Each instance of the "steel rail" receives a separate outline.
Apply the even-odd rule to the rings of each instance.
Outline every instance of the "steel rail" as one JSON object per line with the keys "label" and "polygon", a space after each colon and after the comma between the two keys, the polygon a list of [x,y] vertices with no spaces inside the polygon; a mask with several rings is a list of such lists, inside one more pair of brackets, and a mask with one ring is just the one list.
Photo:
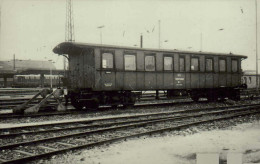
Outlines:
{"label": "steel rail", "polygon": [[[206,113],[191,115],[179,116],[175,116],[168,118],[164,118],[156,120],[150,121],[152,120],[145,120],[140,123],[135,123],[127,125],[120,126],[118,127],[106,128],[84,132],[77,133],[60,136],[55,137],[51,137],[38,140],[28,141],[13,144],[9,144],[0,146],[0,149],[4,149],[11,148],[19,146],[27,145],[35,143],[39,143],[45,141],[51,141],[65,138],[72,137],[78,137],[87,135],[95,133],[103,132],[125,128],[140,126],[144,126],[144,125],[168,121],[172,121],[178,119],[183,119],[193,117],[200,117],[206,115],[219,114],[237,111],[252,109],[250,108],[242,108],[238,109],[228,110],[216,111]],[[128,122],[131,123],[131,121]]]}
{"label": "steel rail", "polygon": [[[128,119],[139,118],[146,117],[159,116],[162,118],[151,118],[147,119],[150,121],[154,121],[158,120],[176,118],[174,119],[182,118],[191,117],[186,115],[182,116],[171,116],[163,117],[163,115],[169,115],[181,113],[186,112],[190,112],[186,110],[187,111],[172,112],[162,113],[158,113],[149,115],[149,114],[142,115],[138,115],[123,117],[119,117],[109,118],[97,120],[82,121],[70,122],[65,122],[61,124],[49,124],[32,126],[29,128],[42,128],[46,126],[48,127],[50,126],[55,127],[58,125],[73,125],[73,127],[67,127],[63,128],[57,127],[59,129],[54,128],[54,129],[41,130],[37,131],[26,131],[26,129],[22,132],[5,134],[0,134],[0,138],[14,137],[16,136],[32,134],[55,132],[69,130],[83,129],[90,128],[94,128],[112,126],[126,124],[131,123],[144,122],[148,120],[138,120],[122,121],[120,122],[116,121],[118,119]],[[112,122],[107,123],[88,125],[82,125],[82,124],[91,123],[99,121],[111,121],[112,119],[116,119],[114,120],[117,122],[110,123]],[[236,111],[239,109],[232,109],[230,110],[225,110],[219,111],[219,110],[212,112],[211,113],[211,114],[222,112],[231,112]],[[20,127],[16,128],[15,126],[14,130],[22,129],[23,127]],[[3,128],[2,130],[13,129],[11,128]],[[79,126],[73,124],[80,124]],[[23,128],[28,128],[28,126],[26,126]],[[197,116],[193,115],[191,115],[195,117]],[[244,110],[245,109],[241,109],[239,110]]]}
{"label": "steel rail", "polygon": [[[0,114],[0,119],[13,118],[19,118],[34,117],[51,116],[59,115],[72,114],[79,114],[86,113],[90,113],[93,111],[85,110],[78,111],[76,110],[68,110],[70,111],[54,112],[48,112],[32,114],[28,115],[10,114],[11,113],[5,114]],[[183,104],[192,104],[194,103],[191,99],[190,101],[180,102],[163,102],[159,103],[143,104],[136,104],[132,107],[134,108],[147,107],[153,106],[155,105],[159,107],[160,106],[167,106]],[[104,106],[97,109],[100,111],[104,110],[113,109],[112,107]],[[206,102],[200,102],[201,104],[204,103],[209,103],[205,101]],[[120,107],[118,108],[122,108],[124,107]]]}
{"label": "steel rail", "polygon": [[197,125],[210,122],[218,121],[226,119],[228,119],[236,117],[248,115],[252,114],[259,113],[260,111],[248,111],[244,112],[241,112],[233,114],[228,116],[224,116],[220,118],[216,118],[204,120],[197,121],[183,124],[171,127],[158,129],[159,130],[153,130],[146,132],[130,135],[119,137],[114,138],[87,144],[76,146],[72,146],[68,148],[64,148],[59,150],[55,150],[47,153],[34,155],[25,157],[19,159],[7,160],[2,160],[3,163],[18,163],[25,162],[30,160],[34,160],[40,158],[46,157],[52,155],[63,153],[68,151],[80,149],[90,147],[101,145],[107,143],[111,143],[113,142],[125,140],[129,138],[139,137],[142,136],[155,134],[160,133],[167,131],[178,130],[191,126]]}
{"label": "steel rail", "polygon": [[[190,109],[184,110],[186,109],[176,111],[166,112],[149,113],[145,114],[138,114],[123,116],[115,117],[103,118],[84,120],[74,121],[70,121],[55,123],[56,126],[70,124],[75,123],[73,124],[79,123],[77,124],[84,123],[90,123],[98,121],[105,121],[113,119],[128,119],[140,117],[146,117],[163,115],[178,114],[182,113],[195,112],[202,111],[217,110],[234,108],[249,107],[254,107],[259,106],[260,108],[260,104],[251,104],[247,105],[239,105],[223,107],[216,107],[204,108]],[[51,126],[54,124],[50,123],[42,123],[44,124],[34,125],[27,125],[15,127],[12,127],[0,128],[1,131],[6,130],[17,130],[27,127],[25,128],[29,128],[34,127],[34,128],[39,127]],[[63,113],[66,114],[68,113]],[[150,105],[149,103],[148,105]],[[63,114],[62,112],[61,114]]]}

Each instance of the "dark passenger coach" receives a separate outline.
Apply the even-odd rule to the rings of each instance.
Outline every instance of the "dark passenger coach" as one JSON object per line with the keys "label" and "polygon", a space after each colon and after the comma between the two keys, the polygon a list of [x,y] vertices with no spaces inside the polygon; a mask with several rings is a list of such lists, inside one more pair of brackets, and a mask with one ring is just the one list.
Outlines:
{"label": "dark passenger coach", "polygon": [[200,98],[206,98],[210,100],[216,100],[219,98],[239,99],[240,94],[238,89],[241,85],[241,75],[242,77],[241,61],[247,57],[245,56],[230,54],[182,51],[155,49],[138,48],[114,46],[89,44],[69,42],[65,42],[56,46],[53,51],[58,54],[67,56],[69,61],[69,70],[67,76],[67,86],[72,105],[79,109],[83,107],[94,108],[101,104],[116,106],[120,104],[127,106],[135,104],[135,95],[132,91],[159,90],[166,90],[169,97],[183,93],[188,93],[195,102]]}

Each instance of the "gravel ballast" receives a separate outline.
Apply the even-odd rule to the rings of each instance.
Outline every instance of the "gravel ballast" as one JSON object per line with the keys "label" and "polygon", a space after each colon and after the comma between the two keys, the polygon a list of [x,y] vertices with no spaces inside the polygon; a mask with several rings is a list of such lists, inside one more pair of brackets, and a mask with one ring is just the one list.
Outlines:
{"label": "gravel ballast", "polygon": [[86,150],[87,149],[71,152],[66,154],[54,156],[50,159],[45,159],[31,163],[35,163],[41,162],[45,163],[60,163],[89,164],[119,164],[124,163],[128,164],[137,163],[153,164],[162,163],[169,164],[180,164],[178,163],[187,164],[196,164],[196,153],[218,153],[220,156],[220,160],[225,161],[226,159],[227,153],[243,153],[243,162],[260,162],[260,114],[257,115],[234,118],[234,119],[203,124],[198,126],[194,126],[180,131],[174,131],[161,134],[127,140],[126,142],[120,142],[108,145],[101,146]]}

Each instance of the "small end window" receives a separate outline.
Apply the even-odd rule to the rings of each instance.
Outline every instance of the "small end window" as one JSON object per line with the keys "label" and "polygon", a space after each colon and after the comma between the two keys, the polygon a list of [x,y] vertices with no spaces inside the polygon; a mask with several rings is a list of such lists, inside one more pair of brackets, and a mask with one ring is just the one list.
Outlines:
{"label": "small end window", "polygon": [[102,56],[102,68],[113,68],[113,54],[111,53],[103,53]]}
{"label": "small end window", "polygon": [[155,71],[155,57],[153,56],[145,56],[145,70],[148,71]]}
{"label": "small end window", "polygon": [[232,72],[238,72],[238,61],[236,60],[232,60]]}

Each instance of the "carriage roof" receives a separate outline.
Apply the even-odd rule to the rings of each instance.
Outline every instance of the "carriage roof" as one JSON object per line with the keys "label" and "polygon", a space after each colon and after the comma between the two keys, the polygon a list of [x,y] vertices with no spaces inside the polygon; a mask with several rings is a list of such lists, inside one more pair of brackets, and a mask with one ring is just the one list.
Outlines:
{"label": "carriage roof", "polygon": [[63,42],[59,44],[53,49],[53,51],[54,53],[59,54],[68,54],[73,51],[76,50],[87,48],[99,48],[110,49],[108,48],[115,49],[122,49],[127,50],[144,51],[155,52],[172,53],[191,54],[200,55],[204,55],[223,56],[229,56],[234,57],[247,58],[247,56],[243,55],[234,54],[230,53],[229,54],[225,53],[204,52],[198,51],[200,52],[192,51],[185,51],[179,50],[173,49],[175,50],[165,49],[160,49],[142,48],[133,47],[119,46],[113,45],[95,44],[88,43],[72,42]]}

